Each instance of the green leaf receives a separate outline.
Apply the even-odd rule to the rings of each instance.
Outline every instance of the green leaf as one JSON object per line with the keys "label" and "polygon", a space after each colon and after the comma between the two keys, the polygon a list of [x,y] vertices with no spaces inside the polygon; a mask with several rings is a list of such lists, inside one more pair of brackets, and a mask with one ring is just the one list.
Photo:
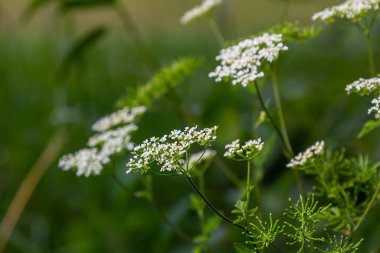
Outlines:
{"label": "green leaf", "polygon": [[374,130],[379,127],[380,127],[380,120],[368,120],[364,125],[358,135],[357,138],[360,139]]}
{"label": "green leaf", "polygon": [[30,2],[27,7],[23,14],[23,18],[25,19],[29,19],[34,13],[47,4],[54,2],[56,2],[56,0],[34,0]]}
{"label": "green leaf", "polygon": [[80,63],[83,58],[84,55],[88,49],[92,46],[106,33],[106,29],[102,27],[98,27],[93,29],[76,40],[68,50],[65,56],[64,55],[64,59],[60,68],[60,71],[63,75],[67,71],[69,67],[75,63]]}
{"label": "green leaf", "polygon": [[115,4],[116,0],[60,0],[60,6],[63,11],[68,11],[80,8],[82,9],[85,8],[90,8],[102,6],[106,6]]}
{"label": "green leaf", "polygon": [[170,88],[173,88],[180,84],[185,78],[189,77],[196,68],[199,67],[202,62],[201,58],[181,58],[164,67],[150,80],[144,85],[139,86],[134,92],[131,92],[124,96],[118,101],[117,105],[118,107],[131,106],[144,105],[148,106],[155,100],[162,96],[169,91]]}

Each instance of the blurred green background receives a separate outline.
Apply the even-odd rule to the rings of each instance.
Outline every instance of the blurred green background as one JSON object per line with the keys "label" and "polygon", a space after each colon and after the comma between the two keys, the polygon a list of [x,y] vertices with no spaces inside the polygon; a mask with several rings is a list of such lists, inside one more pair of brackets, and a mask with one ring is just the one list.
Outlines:
{"label": "blurred green background", "polygon": [[[0,162],[0,218],[4,215],[24,177],[57,131],[65,131],[65,142],[60,154],[71,152],[83,147],[91,133],[90,126],[98,118],[112,111],[121,95],[148,81],[161,66],[182,56],[202,56],[205,61],[192,77],[176,88],[181,104],[173,102],[166,96],[154,103],[140,123],[140,130],[135,138],[136,143],[153,135],[160,135],[185,125],[176,113],[176,107],[183,106],[201,127],[219,125],[218,138],[215,147],[222,159],[224,144],[236,138],[252,138],[253,126],[260,112],[257,98],[244,89],[226,84],[216,84],[206,76],[216,65],[214,58],[220,49],[206,23],[200,19],[184,27],[177,22],[184,12],[199,2],[194,0],[124,0],[115,5],[104,5],[88,8],[74,8],[63,11],[54,0],[30,10],[31,1],[12,0],[0,2]],[[133,196],[119,187],[107,172],[98,177],[78,178],[75,174],[61,171],[54,162],[33,193],[11,237],[5,252],[190,252],[192,245],[171,231],[149,203]],[[331,148],[346,148],[349,154],[367,153],[374,162],[380,158],[379,130],[360,140],[355,137],[367,119],[368,99],[344,94],[345,85],[359,78],[368,76],[367,52],[365,39],[355,27],[338,23],[325,26],[319,36],[300,43],[289,43],[289,50],[281,58],[279,65],[279,81],[285,116],[294,148],[297,152],[319,139],[324,139]],[[226,38],[231,40],[250,35],[279,23],[284,3],[280,0],[226,0],[214,15]],[[189,234],[195,236],[199,231],[194,211],[190,210],[188,194],[191,190],[182,177],[153,176],[156,197],[171,220]],[[286,206],[288,197],[296,195],[296,186],[285,166],[286,161],[281,152],[281,143],[276,139],[265,165],[263,196],[264,211],[277,213]],[[206,193],[228,216],[238,192],[219,170],[217,162],[213,164],[206,174]],[[289,21],[299,20],[301,24],[311,24],[311,14],[340,1],[314,0],[294,0],[290,6]],[[377,205],[370,214],[357,237],[366,237],[362,252],[379,252],[380,224],[377,217],[380,209]],[[239,232],[223,223],[210,240],[210,252],[233,252],[232,243],[239,240]],[[139,190],[142,184],[138,176],[125,175],[124,170],[125,157],[120,157],[106,170],[118,172],[118,177],[132,189]],[[380,66],[380,22],[376,22],[373,34],[377,72]],[[272,129],[265,125],[253,133],[271,139]],[[268,102],[273,102],[270,86],[265,84],[262,91]],[[124,26],[126,12],[130,15],[137,30]],[[243,179],[244,171],[240,164],[229,163]],[[90,34],[95,38],[81,48],[76,47]]]}

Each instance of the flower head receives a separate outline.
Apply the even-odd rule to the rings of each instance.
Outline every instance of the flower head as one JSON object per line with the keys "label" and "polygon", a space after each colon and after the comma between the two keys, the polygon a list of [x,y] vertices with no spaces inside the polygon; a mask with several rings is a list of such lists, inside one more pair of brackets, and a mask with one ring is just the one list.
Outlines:
{"label": "flower head", "polygon": [[246,39],[235,45],[221,50],[216,59],[220,64],[214,71],[209,74],[209,78],[214,78],[216,82],[218,82],[231,79],[233,85],[240,84],[245,87],[258,78],[264,77],[264,73],[262,72],[261,67],[264,63],[270,63],[274,61],[278,58],[281,51],[285,51],[288,49],[282,42],[282,34],[270,34],[266,33],[260,36],[250,39]]}
{"label": "flower head", "polygon": [[83,175],[87,177],[91,175],[99,175],[103,168],[103,164],[109,161],[100,156],[97,149],[93,148],[89,149],[82,149],[73,154],[64,155],[60,160],[58,166],[65,171],[67,171],[71,169],[76,168],[76,175],[81,176]]}
{"label": "flower head", "polygon": [[236,140],[229,144],[225,145],[226,151],[224,155],[224,156],[230,159],[237,160],[250,160],[256,156],[263,148],[264,144],[261,140],[261,138],[259,138],[255,140],[250,140],[246,142],[242,147],[239,139]]}
{"label": "flower head", "polygon": [[306,166],[313,162],[315,159],[317,157],[324,153],[324,149],[325,145],[324,141],[317,141],[315,144],[308,148],[303,152],[299,153],[298,155],[291,159],[291,160],[287,165],[287,167],[292,168],[298,168]]}
{"label": "flower head", "polygon": [[371,102],[373,106],[368,109],[368,114],[374,113],[375,114],[375,118],[379,118],[380,116],[380,110],[379,106],[380,102],[380,77],[373,77],[375,78],[365,79],[361,78],[358,80],[346,86],[346,90],[347,94],[353,93],[357,93],[362,96],[365,95],[371,95],[369,94],[374,93],[379,96],[374,98],[373,98]]}
{"label": "flower head", "polygon": [[379,76],[374,78],[367,79],[361,78],[346,86],[346,90],[347,94],[354,93],[358,93],[361,95],[368,95],[371,93],[380,89],[380,80]]}
{"label": "flower head", "polygon": [[332,21],[336,18],[340,18],[348,20],[354,22],[359,22],[360,18],[368,14],[369,10],[370,11],[378,10],[380,5],[380,0],[346,0],[345,2],[339,5],[333,6],[325,9],[319,12],[315,13],[312,17],[313,20]]}
{"label": "flower head", "polygon": [[373,99],[371,102],[373,105],[370,109],[369,107],[368,114],[369,114],[373,112],[374,112],[376,116],[375,117],[375,118],[379,118],[380,112],[380,94],[379,97]]}
{"label": "flower head", "polygon": [[135,122],[137,118],[138,117],[146,111],[146,107],[144,106],[140,106],[136,107],[128,108],[130,107],[124,107],[124,108],[114,112],[98,120],[93,124],[92,129],[94,131],[98,132],[102,132],[107,130],[118,125],[124,124],[131,123]]}
{"label": "flower head", "polygon": [[137,131],[138,127],[134,124],[140,115],[145,111],[145,107],[136,107],[130,108],[126,107],[98,120],[93,126],[93,130],[98,132],[88,140],[88,147],[80,150],[73,154],[69,154],[62,157],[59,162],[59,167],[66,171],[72,169],[76,169],[77,173],[77,176],[82,176],[99,175],[105,165],[109,163],[112,155],[120,153],[126,150],[132,150],[134,146],[131,139],[131,133]]}
{"label": "flower head", "polygon": [[222,0],[203,0],[203,2],[199,5],[191,9],[184,14],[180,20],[181,25],[182,24],[186,24],[197,18],[201,17],[208,14],[209,12],[222,2]]}
{"label": "flower head", "polygon": [[210,145],[210,143],[216,139],[216,135],[215,135],[217,127],[207,128],[201,130],[197,130],[197,126],[191,128],[187,127],[183,131],[179,130],[173,130],[169,135],[165,135],[161,138],[153,137],[144,141],[143,143],[135,147],[132,153],[134,155],[127,164],[127,173],[134,172],[145,172],[150,169],[152,163],[154,162],[161,167],[160,171],[174,171],[182,173],[184,169],[186,155],[192,144],[197,144],[201,146],[206,147]]}

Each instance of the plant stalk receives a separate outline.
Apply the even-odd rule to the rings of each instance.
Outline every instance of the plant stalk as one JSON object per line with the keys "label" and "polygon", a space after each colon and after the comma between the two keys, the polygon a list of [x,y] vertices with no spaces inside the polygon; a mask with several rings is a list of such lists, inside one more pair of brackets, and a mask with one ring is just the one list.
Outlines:
{"label": "plant stalk", "polygon": [[275,71],[272,71],[271,76],[273,89],[276,107],[278,110],[278,115],[281,133],[282,133],[284,140],[286,149],[290,156],[294,157],[294,153],[292,147],[290,143],[289,137],[287,133],[286,126],[283,114],[281,99],[279,94],[278,81],[276,76]]}
{"label": "plant stalk", "polygon": [[63,143],[64,136],[64,132],[58,131],[55,135],[50,141],[41,155],[29,171],[28,173],[19,187],[16,194],[8,208],[0,226],[0,252],[3,252],[12,233],[19,219],[22,214],[25,207],[36,188],[41,179],[57,157],[62,147]]}
{"label": "plant stalk", "polygon": [[207,19],[208,23],[213,34],[215,38],[220,46],[221,47],[223,47],[225,43],[225,40],[223,36],[214,19],[210,17],[208,18]]}

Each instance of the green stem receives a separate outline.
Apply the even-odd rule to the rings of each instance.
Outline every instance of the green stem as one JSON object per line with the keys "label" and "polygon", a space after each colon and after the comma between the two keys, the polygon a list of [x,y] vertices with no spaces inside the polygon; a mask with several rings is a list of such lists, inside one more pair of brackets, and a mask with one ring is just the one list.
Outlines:
{"label": "green stem", "polygon": [[262,109],[265,113],[272,125],[280,139],[284,146],[285,148],[286,146],[286,142],[279,127],[270,114],[268,109],[264,101],[257,83],[258,82],[254,81],[254,85],[256,90],[257,96]]}
{"label": "green stem", "polygon": [[284,4],[282,13],[281,18],[281,23],[284,23],[286,21],[289,14],[290,4],[290,0],[284,0]]}
{"label": "green stem", "polygon": [[378,183],[377,187],[374,194],[373,195],[370,201],[362,215],[352,231],[351,236],[350,236],[351,238],[354,233],[360,226],[372,206],[377,198],[380,188],[380,183]]}
{"label": "green stem", "polygon": [[365,34],[366,39],[367,43],[368,53],[368,59],[369,65],[371,78],[375,76],[375,66],[373,56],[373,48],[369,30],[368,30],[364,32]]}
{"label": "green stem", "polygon": [[[169,219],[166,215],[160,204],[151,196],[151,197],[147,198],[148,202],[152,204],[154,208],[157,212],[160,217],[166,225],[174,231],[180,237],[185,241],[191,243],[192,241],[191,237],[188,235],[172,222]],[[112,177],[115,182],[119,187],[132,196],[136,198],[137,198],[133,191],[125,185],[121,181],[115,174],[112,174]]]}
{"label": "green stem", "polygon": [[246,195],[247,203],[247,209],[249,209],[250,193],[250,186],[251,170],[250,162],[248,159],[247,164],[247,182],[246,189],[247,197]]}
{"label": "green stem", "polygon": [[235,223],[231,220],[219,212],[208,200],[202,193],[193,181],[190,176],[185,175],[185,176],[187,180],[190,184],[194,190],[201,198],[210,209],[223,220],[228,223],[242,230],[247,233],[248,233],[248,229],[247,228]]}
{"label": "green stem", "polygon": [[221,47],[223,47],[225,43],[225,40],[223,36],[214,19],[210,17],[208,18],[207,19],[208,23],[213,34],[215,38],[218,42]]}
{"label": "green stem", "polygon": [[272,83],[275,101],[276,107],[278,110],[278,115],[281,133],[282,133],[287,151],[292,158],[294,154],[294,153],[290,143],[286,128],[286,126],[283,114],[281,99],[279,94],[278,81],[274,69],[271,74]]}

